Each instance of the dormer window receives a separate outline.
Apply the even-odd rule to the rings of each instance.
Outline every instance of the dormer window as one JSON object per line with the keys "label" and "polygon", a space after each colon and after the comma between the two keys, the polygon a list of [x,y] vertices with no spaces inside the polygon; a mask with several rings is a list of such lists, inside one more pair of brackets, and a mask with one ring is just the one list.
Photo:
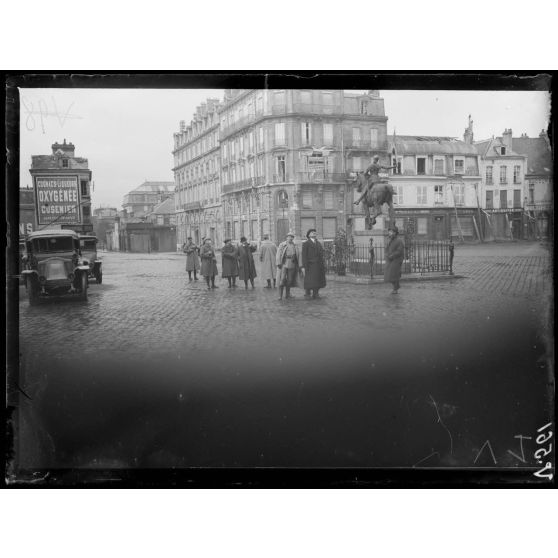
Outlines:
{"label": "dormer window", "polygon": [[63,158],[65,159],[62,159],[62,167],[65,168],[69,168],[69,162],[67,158]]}
{"label": "dormer window", "polygon": [[506,155],[506,148],[507,147],[503,146],[501,148],[501,155]]}

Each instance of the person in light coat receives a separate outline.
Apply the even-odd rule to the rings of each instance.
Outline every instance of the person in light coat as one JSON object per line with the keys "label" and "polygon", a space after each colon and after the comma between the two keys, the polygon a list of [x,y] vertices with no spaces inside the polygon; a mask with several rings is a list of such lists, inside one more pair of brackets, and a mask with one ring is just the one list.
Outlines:
{"label": "person in light coat", "polygon": [[299,248],[294,242],[294,234],[290,231],[286,236],[286,240],[279,245],[276,255],[276,265],[279,270],[279,277],[280,301],[283,297],[283,291],[286,290],[286,299],[293,298],[290,292],[290,288],[298,286],[298,277],[301,272],[300,268],[301,256]]}
{"label": "person in light coat", "polygon": [[261,264],[260,271],[262,279],[267,282],[266,288],[270,289],[272,287],[271,283],[273,282],[273,288],[276,288],[276,262],[277,248],[274,243],[269,240],[269,235],[264,235],[264,239],[260,247],[260,260]]}
{"label": "person in light coat", "polygon": [[391,282],[393,286],[392,294],[397,294],[400,287],[399,283],[401,275],[401,269],[404,257],[405,250],[403,241],[399,236],[399,232],[397,226],[393,225],[388,231],[388,243],[385,249],[385,258],[386,262],[384,274],[384,282]]}

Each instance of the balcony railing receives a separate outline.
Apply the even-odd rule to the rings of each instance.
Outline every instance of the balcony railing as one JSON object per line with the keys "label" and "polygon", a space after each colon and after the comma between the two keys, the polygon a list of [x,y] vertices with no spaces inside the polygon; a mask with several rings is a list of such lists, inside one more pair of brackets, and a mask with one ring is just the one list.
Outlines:
{"label": "balcony railing", "polygon": [[272,177],[272,182],[276,184],[279,183],[283,183],[287,182],[287,179],[286,174],[274,174]]}
{"label": "balcony railing", "polygon": [[222,129],[221,138],[223,138],[248,125],[256,121],[256,114],[252,114],[243,117],[230,124]]}
{"label": "balcony railing", "polygon": [[298,178],[300,183],[335,183],[346,182],[349,178],[346,173],[330,173],[323,171],[304,171],[298,173]]}

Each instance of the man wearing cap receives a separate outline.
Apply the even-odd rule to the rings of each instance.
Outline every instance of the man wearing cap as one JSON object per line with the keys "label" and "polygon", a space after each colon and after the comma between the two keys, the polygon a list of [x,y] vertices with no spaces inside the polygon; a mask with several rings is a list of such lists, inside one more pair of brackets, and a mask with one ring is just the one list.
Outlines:
{"label": "man wearing cap", "polygon": [[243,236],[240,240],[241,244],[238,248],[239,276],[240,280],[244,280],[246,290],[248,287],[248,282],[249,280],[253,289],[254,287],[254,278],[257,277],[254,259],[252,253],[257,249],[248,243],[247,239]]}
{"label": "man wearing cap", "polygon": [[236,278],[238,275],[238,253],[236,247],[232,243],[230,238],[224,239],[224,245],[222,249],[222,277],[227,279],[229,288],[236,288]]}
{"label": "man wearing cap", "polygon": [[188,273],[190,282],[192,279],[192,271],[194,275],[194,280],[197,281],[197,273],[200,269],[200,261],[198,255],[200,248],[193,242],[192,237],[188,237],[187,242],[183,244],[183,251],[186,255],[186,270]]}
{"label": "man wearing cap", "polygon": [[324,288],[326,284],[325,270],[324,251],[322,245],[317,239],[316,229],[309,229],[306,234],[307,240],[303,243],[301,254],[302,271],[304,275],[304,280],[305,298],[310,298],[310,293],[312,290],[312,298],[316,299],[320,298],[319,293],[320,288]]}
{"label": "man wearing cap", "polygon": [[384,282],[391,282],[393,286],[392,294],[397,294],[400,287],[399,282],[401,275],[401,268],[404,257],[404,245],[403,241],[399,236],[398,226],[392,225],[388,231],[388,243],[385,249],[385,255],[386,263],[384,275]]}
{"label": "man wearing cap", "polygon": [[290,293],[290,289],[298,285],[297,278],[301,259],[299,249],[294,243],[294,234],[290,231],[286,236],[286,240],[279,245],[276,256],[276,264],[280,272],[279,278],[280,300],[283,298],[283,290],[286,289],[286,299],[293,298]]}
{"label": "man wearing cap", "polygon": [[366,187],[361,195],[358,200],[353,203],[358,206],[374,185],[382,180],[379,176],[379,173],[382,169],[387,170],[396,168],[393,166],[383,166],[379,164],[379,155],[374,155],[372,162],[365,171],[365,175],[368,179],[367,187]]}
{"label": "man wearing cap", "polygon": [[276,288],[276,262],[277,248],[274,243],[269,240],[269,235],[264,235],[264,239],[261,244],[260,249],[260,260],[261,264],[260,271],[262,279],[267,282],[266,288],[271,289],[271,283],[273,280],[273,288]]}

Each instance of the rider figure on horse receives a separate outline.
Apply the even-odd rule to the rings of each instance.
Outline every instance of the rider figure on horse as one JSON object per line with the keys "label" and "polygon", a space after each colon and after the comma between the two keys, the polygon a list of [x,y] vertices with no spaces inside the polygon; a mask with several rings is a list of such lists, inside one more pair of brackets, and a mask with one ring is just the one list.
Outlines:
{"label": "rider figure on horse", "polygon": [[379,164],[379,155],[374,155],[372,162],[365,171],[365,175],[368,179],[367,187],[366,187],[361,195],[358,200],[353,203],[358,206],[364,198],[365,199],[368,193],[372,188],[375,184],[381,182],[382,179],[379,177],[379,173],[382,169],[387,170],[396,168],[393,166],[383,166]]}

